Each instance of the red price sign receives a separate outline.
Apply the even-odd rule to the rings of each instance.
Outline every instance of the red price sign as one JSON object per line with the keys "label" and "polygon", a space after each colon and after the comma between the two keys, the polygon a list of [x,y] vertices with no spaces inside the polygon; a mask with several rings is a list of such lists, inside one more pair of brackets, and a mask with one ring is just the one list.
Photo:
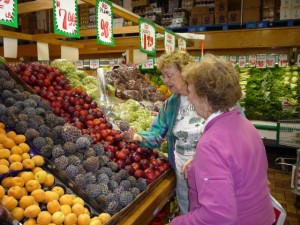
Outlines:
{"label": "red price sign", "polygon": [[279,54],[278,63],[279,67],[286,67],[288,62],[288,55],[286,54]]}
{"label": "red price sign", "polygon": [[156,33],[155,26],[153,23],[142,18],[141,17],[139,21],[140,45],[140,50],[145,53],[152,55],[155,55],[156,53],[156,38],[155,40]]}
{"label": "red price sign", "polygon": [[267,67],[270,68],[274,68],[275,66],[275,62],[276,58],[275,60],[275,55],[267,55],[266,64]]}
{"label": "red price sign", "polygon": [[114,46],[115,45],[113,35],[113,24],[112,22],[113,18],[112,7],[112,3],[108,1],[104,0],[101,0],[97,2],[97,7],[96,5],[97,11],[97,37],[98,43],[106,45]]}
{"label": "red price sign", "polygon": [[266,54],[259,54],[257,55],[256,66],[258,68],[266,68],[267,61],[267,57]]}
{"label": "red price sign", "polygon": [[63,0],[55,0],[54,4],[55,16],[55,33],[62,34],[73,37],[79,37],[79,33],[78,26],[77,21],[78,23],[77,6],[77,1]]}
{"label": "red price sign", "polygon": [[237,57],[235,56],[231,56],[230,55],[229,60],[234,66],[237,62]]}
{"label": "red price sign", "polygon": [[17,5],[17,1],[15,0],[0,0],[0,24],[2,24],[13,27],[18,27],[18,16],[17,7],[14,7]]}
{"label": "red price sign", "polygon": [[249,60],[248,63],[249,67],[255,67],[256,65],[256,55],[249,55],[248,60]]}
{"label": "red price sign", "polygon": [[166,30],[165,29],[164,38],[165,50],[167,53],[174,52],[175,50],[175,35],[170,32]]}
{"label": "red price sign", "polygon": [[246,56],[239,56],[239,60],[238,61],[239,67],[244,68],[242,67],[246,67]]}

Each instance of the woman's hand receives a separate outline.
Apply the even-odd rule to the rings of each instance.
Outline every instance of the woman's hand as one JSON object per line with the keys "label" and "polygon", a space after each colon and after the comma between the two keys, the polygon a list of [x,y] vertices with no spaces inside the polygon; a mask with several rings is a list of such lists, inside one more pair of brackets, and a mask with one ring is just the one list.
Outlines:
{"label": "woman's hand", "polygon": [[134,128],[130,128],[130,129],[121,133],[121,138],[122,136],[123,141],[130,142],[140,142],[142,141],[142,137],[140,135],[136,134]]}
{"label": "woman's hand", "polygon": [[190,159],[189,159],[184,163],[182,168],[182,172],[184,175],[184,176],[186,180],[188,176],[187,175],[187,171],[193,160],[193,158],[192,158]]}

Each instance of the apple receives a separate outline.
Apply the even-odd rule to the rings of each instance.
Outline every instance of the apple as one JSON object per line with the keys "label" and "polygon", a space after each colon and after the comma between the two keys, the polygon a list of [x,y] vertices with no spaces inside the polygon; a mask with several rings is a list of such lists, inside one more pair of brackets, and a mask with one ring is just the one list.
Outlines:
{"label": "apple", "polygon": [[141,159],[140,162],[140,166],[142,169],[146,169],[149,168],[150,164],[148,160],[149,159]]}
{"label": "apple", "polygon": [[138,170],[135,170],[134,175],[133,175],[136,179],[141,178],[144,176],[144,171],[140,169],[136,169]]}
{"label": "apple", "polygon": [[126,155],[125,151],[117,151],[115,154],[116,158],[124,160],[128,158],[127,153]]}

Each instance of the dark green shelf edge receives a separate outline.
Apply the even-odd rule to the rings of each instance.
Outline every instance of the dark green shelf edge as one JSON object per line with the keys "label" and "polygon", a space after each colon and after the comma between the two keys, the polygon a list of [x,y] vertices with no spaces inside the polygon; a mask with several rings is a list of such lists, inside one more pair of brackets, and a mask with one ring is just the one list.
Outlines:
{"label": "dark green shelf edge", "polygon": [[257,129],[264,130],[268,130],[277,131],[277,126],[268,125],[254,124],[255,128]]}

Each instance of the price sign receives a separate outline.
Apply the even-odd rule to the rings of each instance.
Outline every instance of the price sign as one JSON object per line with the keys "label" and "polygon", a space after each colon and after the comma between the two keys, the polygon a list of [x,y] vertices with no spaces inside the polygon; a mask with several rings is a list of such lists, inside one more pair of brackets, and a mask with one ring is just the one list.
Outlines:
{"label": "price sign", "polygon": [[171,32],[167,30],[165,30],[164,35],[164,43],[165,51],[166,53],[170,53],[175,51],[175,38],[176,40],[174,33]]}
{"label": "price sign", "polygon": [[75,62],[75,65],[77,69],[83,69],[84,67],[84,65],[83,60],[79,60]]}
{"label": "price sign", "polygon": [[115,43],[113,33],[113,16],[112,9],[113,7],[111,2],[106,0],[99,0],[101,1],[97,1],[96,10],[97,8],[96,14],[97,12],[97,42],[101,44],[111,46],[115,46]]}
{"label": "price sign", "polygon": [[140,44],[140,51],[152,55],[156,55],[156,31],[155,24],[143,18],[140,18],[139,21],[139,26]]}
{"label": "price sign", "polygon": [[297,64],[299,68],[300,66],[300,54],[298,54],[297,59]]}
{"label": "price sign", "polygon": [[154,67],[154,59],[153,58],[149,58],[147,62],[142,64],[142,69],[153,69]]}
{"label": "price sign", "polygon": [[239,67],[243,68],[246,67],[247,61],[247,56],[245,55],[240,55],[238,58],[238,63]]}
{"label": "price sign", "polygon": [[279,56],[278,63],[279,67],[287,67],[288,59],[288,55],[286,54],[279,54]]}
{"label": "price sign", "polygon": [[256,65],[257,68],[266,68],[267,62],[267,55],[265,54],[257,54]]}
{"label": "price sign", "polygon": [[17,14],[18,5],[17,0],[1,0],[0,3],[0,24],[1,24],[17,28],[18,26],[18,12]]}
{"label": "price sign", "polygon": [[90,67],[91,69],[95,69],[99,68],[100,63],[99,59],[91,59],[90,62]]}
{"label": "price sign", "polygon": [[268,54],[266,60],[266,67],[269,68],[274,68],[275,66],[276,59],[276,55],[272,54]]}
{"label": "price sign", "polygon": [[248,58],[248,66],[251,67],[255,67],[256,65],[256,59],[257,61],[256,55],[249,55]]}
{"label": "price sign", "polygon": [[220,60],[221,59],[227,60],[228,58],[228,56],[224,55],[219,56]]}
{"label": "price sign", "polygon": [[178,38],[178,50],[182,51],[186,51],[186,40],[183,38]]}
{"label": "price sign", "polygon": [[230,56],[229,57],[229,61],[234,65],[236,65],[237,61],[237,56],[232,55]]}
{"label": "price sign", "polygon": [[78,38],[80,37],[78,25],[78,15],[77,0],[53,0],[53,4],[54,24],[54,32],[57,34],[65,35],[66,36]]}

